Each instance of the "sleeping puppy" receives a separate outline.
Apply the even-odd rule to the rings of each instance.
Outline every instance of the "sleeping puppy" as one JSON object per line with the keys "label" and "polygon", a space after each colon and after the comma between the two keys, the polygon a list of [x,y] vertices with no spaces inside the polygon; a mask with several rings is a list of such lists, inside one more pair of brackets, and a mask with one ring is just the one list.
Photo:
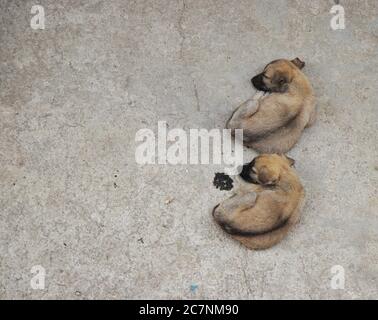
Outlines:
{"label": "sleeping puppy", "polygon": [[305,64],[298,57],[291,61],[283,59],[273,61],[266,66],[262,72],[251,79],[252,83],[257,90],[262,90],[255,97],[248,100],[237,108],[225,126],[230,129],[243,129],[243,144],[260,152],[267,153],[284,153],[290,150],[296,143],[299,139],[304,128],[313,124],[316,116],[315,101],[312,88],[306,76],[301,71]]}
{"label": "sleeping puppy", "polygon": [[234,195],[217,205],[213,210],[213,216],[215,220],[222,228],[227,233],[250,249],[266,249],[276,244],[283,239],[291,228],[299,219],[301,207],[304,199],[304,189],[293,167],[294,160],[283,155],[275,154],[263,154],[258,156],[250,163],[245,165],[240,175],[246,182]]}

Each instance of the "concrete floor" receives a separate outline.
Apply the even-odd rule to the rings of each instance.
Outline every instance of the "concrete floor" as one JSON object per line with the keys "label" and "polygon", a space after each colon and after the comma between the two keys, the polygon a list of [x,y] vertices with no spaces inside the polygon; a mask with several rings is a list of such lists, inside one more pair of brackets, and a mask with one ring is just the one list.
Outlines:
{"label": "concrete floor", "polygon": [[[346,14],[346,30],[333,31],[330,27],[332,1],[185,0],[181,1],[136,0],[52,1],[0,0],[0,162],[0,295],[1,299],[160,298],[233,298],[238,299],[295,298],[327,299],[346,298],[378,298],[378,151],[377,147],[378,95],[378,3],[374,1],[342,1]],[[306,131],[300,142],[290,153],[307,191],[307,199],[301,222],[284,241],[270,250],[258,252],[249,251],[225,235],[213,222],[209,209],[231,193],[214,188],[212,181],[219,167],[212,165],[153,165],[141,167],[135,163],[135,133],[142,128],[156,129],[158,120],[166,120],[170,128],[222,128],[231,112],[237,105],[255,93],[248,80],[267,63],[276,58],[298,56],[306,62],[305,72],[312,82],[317,95],[319,115],[315,126]],[[35,4],[44,5],[46,17],[46,30],[31,30],[31,7]],[[42,265],[46,270],[46,286],[44,290],[33,290],[30,285],[33,265]],[[345,290],[331,289],[331,267],[340,264],[345,270]],[[251,151],[246,151],[247,161],[255,154]]]}

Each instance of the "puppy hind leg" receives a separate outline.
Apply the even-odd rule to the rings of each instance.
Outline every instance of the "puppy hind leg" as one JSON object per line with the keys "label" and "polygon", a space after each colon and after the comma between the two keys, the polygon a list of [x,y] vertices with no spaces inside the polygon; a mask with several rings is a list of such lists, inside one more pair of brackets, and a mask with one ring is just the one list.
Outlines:
{"label": "puppy hind leg", "polygon": [[226,124],[226,128],[233,129],[241,128],[241,124],[242,120],[246,118],[250,114],[254,114],[258,109],[258,104],[253,99],[249,99],[243,103],[238,107],[236,109]]}
{"label": "puppy hind leg", "polygon": [[247,100],[246,110],[245,117],[248,118],[254,115],[259,109],[260,104],[260,100],[264,98],[264,97],[268,95],[269,94],[261,91],[258,91],[251,99]]}
{"label": "puppy hind leg", "polygon": [[238,208],[242,208],[245,209],[254,206],[257,196],[258,195],[254,192],[248,192],[250,193],[240,194],[236,194],[220,203],[219,208],[219,210],[221,210],[224,212],[231,212]]}

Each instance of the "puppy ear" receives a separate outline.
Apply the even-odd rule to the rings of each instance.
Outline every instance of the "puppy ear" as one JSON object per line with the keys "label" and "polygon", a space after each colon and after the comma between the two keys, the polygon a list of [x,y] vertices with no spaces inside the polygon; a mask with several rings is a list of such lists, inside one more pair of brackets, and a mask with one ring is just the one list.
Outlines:
{"label": "puppy ear", "polygon": [[281,156],[285,158],[289,163],[289,164],[292,168],[295,164],[295,160],[294,159],[289,157],[284,154],[281,154]]}
{"label": "puppy ear", "polygon": [[277,183],[278,178],[273,175],[267,168],[268,167],[262,166],[258,172],[258,179],[261,184],[266,185],[273,185]]}
{"label": "puppy ear", "polygon": [[302,61],[297,57],[294,59],[290,61],[295,65],[300,69],[301,69],[305,66],[305,62]]}
{"label": "puppy ear", "polygon": [[287,160],[288,160],[291,167],[293,167],[295,164],[295,160],[291,158],[286,156]]}
{"label": "puppy ear", "polygon": [[285,75],[278,75],[276,76],[274,76],[272,82],[274,84],[274,88],[273,86],[272,91],[277,92],[283,93],[287,91],[289,86],[288,83],[289,82]]}

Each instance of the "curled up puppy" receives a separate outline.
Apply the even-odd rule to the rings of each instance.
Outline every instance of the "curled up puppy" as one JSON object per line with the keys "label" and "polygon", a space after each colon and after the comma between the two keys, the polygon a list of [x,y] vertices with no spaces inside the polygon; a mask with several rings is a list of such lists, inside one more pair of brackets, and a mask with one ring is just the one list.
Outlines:
{"label": "curled up puppy", "polygon": [[220,203],[213,210],[213,217],[223,230],[250,249],[266,249],[271,247],[281,241],[287,234],[292,227],[299,221],[300,213],[305,194],[304,189],[293,167],[294,160],[283,155],[275,154],[262,154],[253,159],[251,163],[244,165],[243,169],[240,175],[245,182],[236,192],[234,195]]}
{"label": "curled up puppy", "polygon": [[298,58],[291,60],[281,59],[270,62],[261,73],[251,79],[253,85],[258,91],[256,95],[239,106],[234,112],[225,126],[229,129],[243,129],[243,144],[260,152],[267,153],[285,153],[291,149],[299,139],[304,129],[314,123],[316,117],[315,100],[313,90],[309,81],[301,70],[305,64]]}

